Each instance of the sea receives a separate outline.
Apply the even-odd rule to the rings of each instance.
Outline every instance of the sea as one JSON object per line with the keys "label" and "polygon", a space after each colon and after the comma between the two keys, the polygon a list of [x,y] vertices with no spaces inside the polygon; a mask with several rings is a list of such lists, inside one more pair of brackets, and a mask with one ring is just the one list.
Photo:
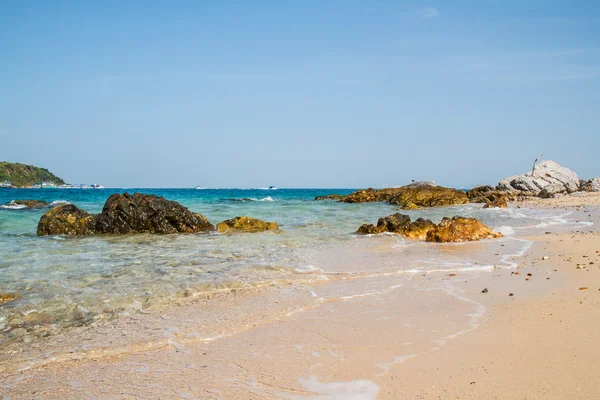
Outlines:
{"label": "sea", "polygon": [[[351,193],[354,189],[108,189],[0,189],[0,293],[18,293],[18,299],[0,305],[0,364],[10,359],[11,367],[24,369],[59,358],[59,351],[65,357],[105,345],[100,339],[93,346],[59,349],[69,332],[101,325],[105,327],[127,319],[166,316],[191,299],[211,299],[210,307],[202,315],[202,334],[194,334],[200,341],[233,334],[252,318],[260,319],[266,309],[285,317],[317,306],[332,298],[351,300],[391,292],[398,288],[434,289],[448,292],[448,285],[425,287],[426,282],[413,280],[414,276],[488,273],[499,268],[514,268],[515,258],[523,254],[531,244],[525,235],[580,227],[567,210],[521,208],[483,209],[481,203],[407,211],[385,203],[346,204],[333,201],[314,201],[315,196]],[[192,211],[204,215],[214,224],[241,215],[278,222],[281,231],[249,234],[103,235],[86,237],[36,236],[39,219],[48,209],[31,209],[14,204],[14,200],[41,200],[57,205],[70,203],[91,213],[99,213],[110,194],[123,192],[152,194],[178,202]],[[379,218],[398,212],[408,214],[413,220],[422,216],[437,223],[444,217],[461,216],[474,217],[503,234],[504,238],[473,243],[439,244],[412,241],[397,235],[356,235],[357,228],[365,223],[376,223]],[[132,334],[128,345],[135,346],[135,341],[172,340],[173,325],[171,321],[150,336]],[[198,321],[188,318],[177,328],[181,335],[200,331]],[[219,309],[219,304],[230,304],[230,296],[247,296],[244,308]],[[268,293],[256,301],[258,292]],[[53,343],[51,352],[43,343]],[[225,313],[228,322],[221,322]]]}

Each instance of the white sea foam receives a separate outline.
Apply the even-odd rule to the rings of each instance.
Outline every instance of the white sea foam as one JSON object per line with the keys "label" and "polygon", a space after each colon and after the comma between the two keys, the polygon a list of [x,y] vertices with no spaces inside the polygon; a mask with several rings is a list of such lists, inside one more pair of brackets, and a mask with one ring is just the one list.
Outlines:
{"label": "white sea foam", "polygon": [[304,389],[314,394],[314,396],[292,395],[285,396],[292,399],[309,399],[314,398],[332,400],[368,400],[375,399],[380,389],[378,385],[372,381],[368,380],[358,380],[343,382],[320,382],[317,376],[312,375],[307,378],[299,378],[298,381]]}
{"label": "white sea foam", "polygon": [[51,207],[52,206],[68,204],[72,204],[68,201],[64,200],[57,200],[50,203]]}
{"label": "white sea foam", "polygon": [[3,205],[0,205],[0,208],[7,209],[15,210],[27,208],[27,206],[20,204],[15,204],[14,199],[11,203]]}
{"label": "white sea foam", "polygon": [[505,236],[510,236],[515,234],[515,230],[512,227],[508,226],[502,226],[498,228],[495,230],[501,233]]}

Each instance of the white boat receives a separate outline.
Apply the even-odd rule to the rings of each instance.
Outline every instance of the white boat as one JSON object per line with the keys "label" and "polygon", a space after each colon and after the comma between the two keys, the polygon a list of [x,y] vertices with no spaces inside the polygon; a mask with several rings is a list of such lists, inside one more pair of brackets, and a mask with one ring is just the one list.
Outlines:
{"label": "white boat", "polygon": [[71,184],[65,183],[67,184],[60,185],[56,188],[61,189],[73,189],[76,187]]}
{"label": "white boat", "polygon": [[9,181],[3,181],[5,182],[0,182],[0,188],[11,188],[13,187],[11,182]]}
{"label": "white boat", "polygon": [[93,184],[91,187],[95,189],[104,189],[105,187],[103,185],[97,184]]}
{"label": "white boat", "polygon": [[90,189],[90,186],[86,184],[80,184],[79,186],[78,184],[78,188],[83,189]]}
{"label": "white boat", "polygon": [[269,186],[268,190],[277,190],[277,187],[273,186]]}
{"label": "white boat", "polygon": [[195,189],[199,190],[204,189],[206,188],[199,186],[195,186]]}
{"label": "white boat", "polygon": [[36,189],[41,189],[42,187],[42,183],[34,183],[31,187],[31,188]]}

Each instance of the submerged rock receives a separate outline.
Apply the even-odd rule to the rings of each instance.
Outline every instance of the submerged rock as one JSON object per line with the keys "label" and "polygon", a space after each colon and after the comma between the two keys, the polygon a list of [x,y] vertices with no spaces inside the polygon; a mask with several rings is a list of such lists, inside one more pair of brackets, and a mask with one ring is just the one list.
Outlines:
{"label": "submerged rock", "polygon": [[217,231],[221,233],[238,232],[245,232],[249,233],[260,232],[270,230],[276,231],[279,230],[277,223],[273,222],[267,222],[257,219],[245,216],[239,216],[232,219],[223,221],[217,224]]}
{"label": "submerged rock", "polygon": [[580,190],[588,192],[600,192],[600,177],[596,177],[588,181],[582,181],[580,188]]}
{"label": "submerged rock", "polygon": [[28,208],[36,209],[48,207],[50,203],[44,201],[36,200],[15,200],[10,203],[14,204],[26,206]]}
{"label": "submerged rock", "polygon": [[431,242],[455,242],[474,241],[484,239],[498,238],[504,236],[500,233],[494,231],[476,219],[457,216],[450,218],[443,218],[441,222],[433,229],[427,233],[426,241]]}
{"label": "submerged rock", "polygon": [[379,219],[377,225],[367,224],[362,225],[356,232],[360,234],[376,234],[386,232],[393,233],[397,233],[411,239],[418,239],[423,240],[426,238],[427,232],[435,227],[435,225],[432,221],[420,218],[413,222],[408,215],[397,213]]}
{"label": "submerged rock", "polygon": [[468,198],[465,192],[454,189],[437,186],[422,186],[420,187],[405,187],[401,188],[390,198],[389,203],[394,205],[398,205],[402,207],[428,207],[464,204],[468,202]]}
{"label": "submerged rock", "polygon": [[0,304],[15,300],[16,300],[22,297],[18,294],[14,293],[0,293]]}
{"label": "submerged rock", "polygon": [[214,226],[203,216],[192,212],[176,202],[167,200],[159,196],[136,193],[132,196],[126,193],[124,194],[115,194],[109,197],[101,213],[92,215],[70,204],[56,207],[42,216],[38,225],[38,235],[80,235],[146,233],[159,234],[182,233],[195,233],[208,232],[214,230]]}
{"label": "submerged rock", "polygon": [[533,173],[529,172],[524,174],[514,176],[501,180],[497,187],[498,190],[515,191],[521,191],[523,194],[537,196],[545,189],[544,196],[550,196],[557,193],[571,193],[577,191],[580,185],[579,179],[576,173],[567,168],[562,166],[552,160],[548,160],[542,162],[535,167]]}

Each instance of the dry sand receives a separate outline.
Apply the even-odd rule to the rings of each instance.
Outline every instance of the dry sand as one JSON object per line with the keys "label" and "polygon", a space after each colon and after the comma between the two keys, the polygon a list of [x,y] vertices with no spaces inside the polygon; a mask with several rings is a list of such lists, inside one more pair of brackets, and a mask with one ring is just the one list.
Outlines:
{"label": "dry sand", "polygon": [[[356,301],[335,300],[282,317],[266,313],[260,324],[249,325],[237,334],[210,341],[176,340],[168,346],[151,350],[135,349],[117,356],[59,362],[17,373],[6,373],[0,379],[0,394],[13,399],[37,398],[66,399],[94,398],[119,399],[150,398],[221,399],[306,398],[331,399],[596,399],[600,390],[600,374],[596,365],[600,352],[596,333],[600,327],[600,234],[587,229],[571,233],[552,233],[529,238],[535,242],[526,255],[518,259],[519,268],[494,270],[466,280],[464,276],[415,276],[429,285],[449,288],[445,293],[396,287],[390,281],[381,295],[367,296]],[[579,207],[574,216],[578,219],[600,223],[599,194],[577,196],[521,203],[521,207]],[[335,293],[334,281],[318,289]],[[364,281],[355,284],[381,284],[375,277],[373,282]]]}

